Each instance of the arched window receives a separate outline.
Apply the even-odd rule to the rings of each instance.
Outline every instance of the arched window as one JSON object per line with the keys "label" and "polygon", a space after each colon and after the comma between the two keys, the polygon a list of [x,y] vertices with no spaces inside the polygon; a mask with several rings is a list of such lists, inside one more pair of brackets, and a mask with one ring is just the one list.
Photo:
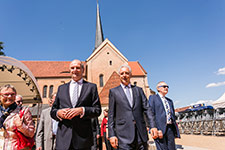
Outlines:
{"label": "arched window", "polygon": [[47,85],[44,85],[43,90],[43,98],[46,98],[47,96]]}
{"label": "arched window", "polygon": [[49,88],[49,98],[50,98],[53,92],[53,86],[52,84]]}
{"label": "arched window", "polygon": [[103,78],[103,74],[101,74],[99,75],[100,87],[103,87],[104,85]]}
{"label": "arched window", "polygon": [[137,84],[136,80],[134,83],[135,87]]}
{"label": "arched window", "polygon": [[110,59],[109,64],[110,65],[112,65],[112,61]]}

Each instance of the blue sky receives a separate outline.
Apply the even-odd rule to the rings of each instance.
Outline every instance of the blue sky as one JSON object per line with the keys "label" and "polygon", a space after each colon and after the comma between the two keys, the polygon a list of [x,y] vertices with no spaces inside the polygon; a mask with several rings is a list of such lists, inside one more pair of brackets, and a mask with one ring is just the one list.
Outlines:
{"label": "blue sky", "polygon": [[[201,100],[217,100],[225,91],[225,0],[142,0],[138,1],[126,0],[99,0],[101,18],[103,27],[104,37],[109,39],[129,61],[139,61],[148,73],[148,81],[150,86],[154,91],[157,82],[163,80],[167,82],[170,87],[168,95],[174,102],[176,107],[182,107]],[[70,61],[75,58],[86,60],[91,54],[94,48],[96,15],[96,0],[40,0],[36,1],[26,0],[0,0],[1,5],[0,14],[0,41],[4,42],[6,56],[10,56],[20,60],[45,60]]]}

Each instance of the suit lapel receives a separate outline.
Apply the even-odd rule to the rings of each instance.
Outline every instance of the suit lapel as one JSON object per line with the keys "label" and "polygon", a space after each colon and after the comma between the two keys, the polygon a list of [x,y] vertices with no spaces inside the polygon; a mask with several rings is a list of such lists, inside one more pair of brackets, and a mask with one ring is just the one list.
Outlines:
{"label": "suit lapel", "polygon": [[71,102],[70,93],[70,86],[71,80],[70,82],[66,84],[66,90],[64,90],[68,93],[65,93],[66,100],[70,101],[68,102],[71,108],[73,107]]}
{"label": "suit lapel", "polygon": [[76,106],[79,106],[82,100],[82,98],[85,94],[85,93],[87,90],[88,86],[88,82],[84,80],[83,79],[83,83],[82,87],[79,98],[78,99]]}
{"label": "suit lapel", "polygon": [[137,88],[135,86],[131,85],[132,90],[133,102],[133,107],[134,109],[136,103],[137,97],[136,99],[137,93]]}
{"label": "suit lapel", "polygon": [[157,99],[160,104],[160,106],[162,106],[163,111],[166,113],[163,102],[162,101],[162,100],[158,94],[157,95]]}

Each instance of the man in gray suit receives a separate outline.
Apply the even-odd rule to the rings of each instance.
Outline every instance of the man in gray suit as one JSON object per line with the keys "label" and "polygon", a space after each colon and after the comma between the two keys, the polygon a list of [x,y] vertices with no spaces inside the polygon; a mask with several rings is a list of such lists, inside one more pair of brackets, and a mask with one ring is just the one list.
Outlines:
{"label": "man in gray suit", "polygon": [[131,75],[131,69],[128,65],[124,65],[120,67],[119,73],[121,82],[120,86],[110,89],[109,96],[109,105],[108,126],[108,130],[109,134],[110,142],[113,148],[118,148],[119,150],[123,149],[125,150],[129,149],[142,150],[148,150],[147,140],[148,142],[148,136],[147,129],[143,113],[145,114],[147,123],[150,127],[150,130],[153,138],[157,138],[157,131],[155,123],[155,119],[153,114],[150,108],[146,97],[142,89],[142,88],[135,86],[131,85],[130,81]]}
{"label": "man in gray suit", "polygon": [[58,122],[57,122],[51,118],[50,113],[52,104],[54,103],[56,95],[56,93],[55,93],[53,94],[52,94],[50,99],[49,100],[49,105],[50,107],[42,111],[40,121],[37,129],[36,138],[36,150],[54,150],[55,148],[55,137],[58,124]]}

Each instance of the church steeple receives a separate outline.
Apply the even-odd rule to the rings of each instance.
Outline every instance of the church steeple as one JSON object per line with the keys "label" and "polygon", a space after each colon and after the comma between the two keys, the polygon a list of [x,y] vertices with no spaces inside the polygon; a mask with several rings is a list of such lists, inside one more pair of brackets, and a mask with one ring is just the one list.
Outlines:
{"label": "church steeple", "polygon": [[99,8],[98,0],[97,1],[97,9],[96,24],[96,28],[95,43],[95,50],[104,40],[104,39],[102,27],[100,15]]}

